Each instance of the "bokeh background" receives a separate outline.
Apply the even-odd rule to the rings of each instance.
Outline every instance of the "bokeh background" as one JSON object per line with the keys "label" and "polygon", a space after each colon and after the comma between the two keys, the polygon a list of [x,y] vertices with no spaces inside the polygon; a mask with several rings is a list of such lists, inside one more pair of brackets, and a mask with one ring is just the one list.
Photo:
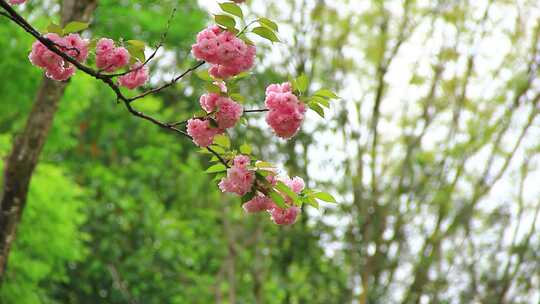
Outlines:
{"label": "bokeh background", "polygon": [[[245,216],[236,197],[221,194],[210,177],[203,172],[208,160],[189,142],[128,115],[108,88],[80,72],[70,81],[31,185],[29,198],[0,293],[0,303],[465,303],[540,303],[540,177],[538,169],[540,146],[540,84],[538,80],[540,59],[540,4],[535,0],[278,0],[274,1],[250,0],[244,7],[249,19],[264,15],[279,22],[282,44],[272,45],[257,38],[258,64],[242,88],[247,107],[258,108],[263,104],[265,86],[304,73],[310,78],[310,91],[329,86],[342,97],[322,119],[310,111],[300,134],[289,142],[275,138],[257,115],[248,117],[248,126],[236,127],[232,133],[236,143],[251,142],[259,158],[282,164],[282,169],[304,178],[310,186],[334,193],[340,204],[323,204],[319,210],[307,207],[296,224],[289,227],[274,226],[265,214]],[[178,8],[163,50],[151,67],[154,85],[195,62],[188,52],[197,32],[209,24],[218,7],[216,1],[168,0],[100,0],[87,35],[143,40],[152,45],[159,41],[172,8]],[[33,40],[3,17],[0,24],[0,153],[5,158],[17,133],[23,128],[42,75],[26,59]],[[198,109],[198,98],[203,92],[202,81],[193,75],[173,88],[137,102],[138,107],[168,121],[186,119]],[[61,1],[34,0],[17,9],[37,27],[44,29],[51,20],[58,20]]]}

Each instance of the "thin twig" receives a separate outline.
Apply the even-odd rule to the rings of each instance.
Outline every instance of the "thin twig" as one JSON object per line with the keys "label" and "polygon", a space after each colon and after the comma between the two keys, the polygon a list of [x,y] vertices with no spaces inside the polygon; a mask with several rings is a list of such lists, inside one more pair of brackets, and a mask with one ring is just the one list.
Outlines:
{"label": "thin twig", "polygon": [[162,33],[159,43],[155,46],[154,50],[150,56],[139,66],[133,69],[130,69],[124,72],[112,74],[106,74],[107,77],[116,77],[125,75],[138,70],[142,68],[148,64],[157,54],[159,50],[163,45],[170,29],[171,24],[173,20],[177,10],[177,8],[173,8],[173,9],[169,18],[167,22],[166,30]]}

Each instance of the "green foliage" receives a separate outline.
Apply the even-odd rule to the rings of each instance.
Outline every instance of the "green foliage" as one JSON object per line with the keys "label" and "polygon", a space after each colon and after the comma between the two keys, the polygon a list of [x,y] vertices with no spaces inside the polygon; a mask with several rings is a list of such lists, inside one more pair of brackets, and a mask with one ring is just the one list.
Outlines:
{"label": "green foliage", "polygon": [[272,42],[280,42],[279,38],[277,36],[273,30],[265,26],[260,26],[252,29],[251,32],[252,32],[257,35],[268,40]]}
{"label": "green foliage", "polygon": [[220,3],[219,5],[221,9],[225,12],[229,13],[242,19],[244,18],[244,16],[241,8],[236,4],[232,2],[227,2],[223,3]]}
{"label": "green foliage", "polygon": [[[63,169],[55,165],[43,163],[38,166],[33,178],[25,210],[9,260],[9,265],[5,280],[0,290],[0,302],[7,303],[33,304],[51,300],[55,284],[68,284],[70,280],[68,264],[72,264],[83,260],[87,255],[87,251],[83,243],[89,239],[89,234],[79,231],[86,217],[83,212],[84,192],[73,180],[67,177]],[[6,136],[1,136],[0,155],[5,155],[9,147]]]}

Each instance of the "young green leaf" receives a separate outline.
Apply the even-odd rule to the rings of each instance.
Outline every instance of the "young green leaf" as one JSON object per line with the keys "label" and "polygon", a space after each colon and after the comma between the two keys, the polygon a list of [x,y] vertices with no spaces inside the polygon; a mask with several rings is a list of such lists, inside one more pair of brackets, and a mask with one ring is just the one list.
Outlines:
{"label": "young green leaf", "polygon": [[312,206],[313,207],[318,209],[319,208],[319,204],[317,200],[316,200],[312,197],[306,197],[305,199],[305,203],[306,203]]}
{"label": "young green leaf", "polygon": [[197,77],[204,81],[209,81],[209,82],[213,81],[212,77],[209,74],[208,70],[200,70],[195,73]]}
{"label": "young green leaf", "polygon": [[207,83],[206,85],[206,89],[208,92],[215,93],[221,93],[221,88],[218,86],[212,83]]}
{"label": "young green leaf", "polygon": [[266,39],[272,42],[279,42],[280,40],[272,30],[266,27],[257,27],[253,29],[252,32],[260,36],[261,37]]}
{"label": "young green leaf", "polygon": [[224,148],[218,145],[211,145],[210,148],[215,152],[219,154],[225,154],[226,152]]}
{"label": "young green leaf", "polygon": [[203,154],[210,154],[212,153],[205,148],[201,148],[196,152]]}
{"label": "young green leaf", "polygon": [[215,164],[208,168],[205,172],[208,173],[216,173],[226,171],[226,166],[220,163],[219,164]]}
{"label": "young green leaf", "polygon": [[252,150],[251,146],[248,144],[245,143],[240,146],[240,152],[243,154],[247,154],[247,155],[251,154]]}
{"label": "young green leaf", "polygon": [[238,93],[232,93],[234,94],[230,94],[229,97],[236,101],[240,103],[244,103],[245,101],[245,97]]}
{"label": "young green leaf", "polygon": [[54,23],[50,23],[47,27],[47,29],[46,29],[48,33],[55,33],[61,36],[63,36],[63,29],[58,25]]}
{"label": "young green leaf", "polygon": [[135,59],[141,62],[145,62],[146,60],[145,54],[144,52],[144,48],[142,49],[138,47],[132,45],[128,45],[126,48],[131,56],[132,62],[136,61],[135,60]]}
{"label": "young green leaf", "polygon": [[256,162],[255,166],[258,168],[274,168],[274,165],[272,163],[260,161],[258,162]]}
{"label": "young green leaf", "polygon": [[247,44],[250,45],[254,45],[254,42],[249,39],[246,35],[243,34],[238,37],[238,38],[242,40]]}
{"label": "young green leaf", "polygon": [[323,118],[325,117],[324,115],[324,111],[322,107],[317,103],[313,102],[309,102],[311,103],[308,103],[309,108],[316,112],[318,114]]}
{"label": "young green leaf", "polygon": [[315,96],[317,95],[310,97],[310,99],[309,100],[319,104],[319,105],[323,106],[327,108],[329,108],[329,103],[328,99],[326,99],[320,96]]}
{"label": "young green leaf", "polygon": [[218,145],[227,149],[230,148],[230,144],[231,144],[229,137],[223,134],[221,134],[214,137],[214,144]]}
{"label": "young green leaf", "polygon": [[308,77],[304,74],[302,74],[298,77],[297,77],[295,81],[296,87],[297,90],[302,93],[307,91],[308,86],[309,82]]}
{"label": "young green leaf", "polygon": [[335,93],[327,89],[320,89],[314,93],[314,95],[328,98],[335,99],[340,98]]}
{"label": "young green leaf", "polygon": [[318,193],[314,193],[312,196],[320,200],[327,202],[333,203],[337,203],[337,202],[334,197],[330,194],[326,192],[316,192]]}
{"label": "young green leaf", "polygon": [[278,32],[278,25],[273,21],[267,18],[263,17],[262,17],[258,19],[259,24],[261,24],[261,25],[269,28],[275,32]]}
{"label": "young green leaf", "polygon": [[255,197],[255,191],[250,191],[252,192],[249,192],[243,196],[242,196],[241,200],[242,202],[246,202],[250,200],[254,197]]}
{"label": "young green leaf", "polygon": [[219,4],[221,8],[223,11],[231,14],[240,18],[243,18],[244,16],[242,10],[239,6],[234,3],[230,2],[224,2],[226,3],[221,3]]}
{"label": "young green leaf", "polygon": [[72,21],[74,22],[70,22],[64,27],[63,32],[66,34],[70,33],[74,33],[79,32],[88,28],[89,24],[89,23],[82,22],[76,21]]}
{"label": "young green leaf", "polygon": [[91,39],[88,45],[88,48],[91,49],[95,48],[97,44],[98,40],[99,39],[94,38],[92,39]]}
{"label": "young green leaf", "polygon": [[300,203],[299,196],[286,185],[283,182],[279,181],[278,181],[275,187],[278,190],[282,193],[286,195],[291,198],[296,205],[299,205]]}
{"label": "young green leaf", "polygon": [[273,189],[270,193],[269,191],[269,195],[271,199],[278,207],[283,208],[287,208],[286,203],[284,199],[279,193],[274,190]]}
{"label": "young green leaf", "polygon": [[146,45],[144,41],[136,40],[127,40],[129,41],[125,41],[129,44],[137,48],[143,49],[143,51]]}
{"label": "young green leaf", "polygon": [[219,172],[214,176],[213,181],[215,181],[215,182],[220,180],[226,176],[227,175],[223,172]]}
{"label": "young green leaf", "polygon": [[215,15],[215,17],[214,17],[217,24],[221,25],[226,28],[230,30],[230,29],[234,29],[236,25],[236,22],[233,17],[231,17],[227,15]]}

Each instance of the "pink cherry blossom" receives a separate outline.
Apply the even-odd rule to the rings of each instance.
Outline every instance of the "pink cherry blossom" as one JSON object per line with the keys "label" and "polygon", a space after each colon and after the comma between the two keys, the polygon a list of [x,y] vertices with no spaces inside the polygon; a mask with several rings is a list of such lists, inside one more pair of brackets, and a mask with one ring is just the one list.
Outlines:
{"label": "pink cherry blossom", "polygon": [[90,41],[81,38],[79,34],[72,33],[64,37],[62,45],[66,48],[66,52],[69,56],[74,57],[77,61],[81,62],[85,62],[88,56],[89,52],[88,46]]}
{"label": "pink cherry blossom", "polygon": [[242,207],[247,213],[253,213],[265,211],[269,209],[273,206],[273,202],[267,197],[262,195],[258,195],[249,201],[243,204]]}
{"label": "pink cherry blossom", "polygon": [[139,61],[133,65],[129,68],[133,71],[118,78],[119,84],[130,89],[136,88],[144,84],[148,81],[149,77],[148,72],[148,67],[143,65]]}
{"label": "pink cherry blossom", "polygon": [[300,212],[300,208],[295,206],[294,206],[287,208],[280,208],[274,205],[274,207],[269,210],[270,214],[271,214],[271,218],[274,223],[278,225],[290,225],[295,223],[298,215]]}
{"label": "pink cherry blossom", "polygon": [[211,64],[209,71],[210,75],[216,78],[223,79],[229,78],[249,69],[253,66],[256,52],[255,47],[247,44],[236,36],[231,32],[222,30],[216,26],[212,26],[200,32],[197,36],[197,43],[192,46],[192,52],[195,57]]}
{"label": "pink cherry blossom", "polygon": [[192,137],[193,142],[197,145],[201,147],[206,147],[212,144],[215,135],[216,135],[222,132],[219,129],[211,127],[209,121],[200,119],[190,119],[187,124],[187,130],[188,134]]}
{"label": "pink cherry blossom", "polygon": [[235,158],[233,162],[233,166],[227,170],[227,176],[221,180],[219,184],[219,188],[224,192],[234,193],[240,196],[244,195],[250,191],[253,185],[255,179],[255,175],[253,171],[249,170],[248,166],[249,162],[249,158],[246,156],[240,155]]}
{"label": "pink cherry blossom", "polygon": [[241,105],[235,102],[229,98],[220,98],[217,105],[219,109],[216,115],[216,120],[218,124],[219,128],[224,129],[234,127],[239,120],[243,112],[243,109]]}
{"label": "pink cherry blossom", "polygon": [[[63,81],[68,79],[75,73],[76,69],[72,64],[64,60],[62,57],[51,51],[39,41],[33,43],[31,52],[28,59],[36,66],[43,68],[47,77],[59,81]],[[54,33],[45,34],[45,37],[54,42],[59,49],[80,62],[84,62],[88,56],[88,41],[83,39],[77,34],[71,34],[65,37],[61,37]]]}
{"label": "pink cherry blossom", "polygon": [[291,91],[290,84],[285,83],[283,84],[273,84],[267,87],[265,103],[269,111],[266,116],[266,120],[277,136],[287,139],[293,137],[298,131],[303,121],[306,108]]}
{"label": "pink cherry blossom", "polygon": [[292,191],[298,194],[305,188],[305,183],[303,179],[297,176],[293,178],[292,179],[288,177],[282,178],[283,183],[289,187]]}
{"label": "pink cherry blossom", "polygon": [[209,94],[202,95],[199,101],[202,108],[208,113],[216,111],[216,121],[220,129],[224,129],[233,127],[237,123],[241,116],[243,112],[242,106],[231,99],[227,97],[221,96],[216,93],[207,93]]}
{"label": "pink cherry blossom", "polygon": [[13,5],[18,5],[23,3],[27,0],[9,0],[8,2]]}
{"label": "pink cherry blossom", "polygon": [[130,59],[130,55],[128,51],[123,47],[115,47],[114,41],[110,39],[106,38],[101,38],[98,42],[96,46],[96,66],[101,70],[108,72],[113,72],[127,65]]}

